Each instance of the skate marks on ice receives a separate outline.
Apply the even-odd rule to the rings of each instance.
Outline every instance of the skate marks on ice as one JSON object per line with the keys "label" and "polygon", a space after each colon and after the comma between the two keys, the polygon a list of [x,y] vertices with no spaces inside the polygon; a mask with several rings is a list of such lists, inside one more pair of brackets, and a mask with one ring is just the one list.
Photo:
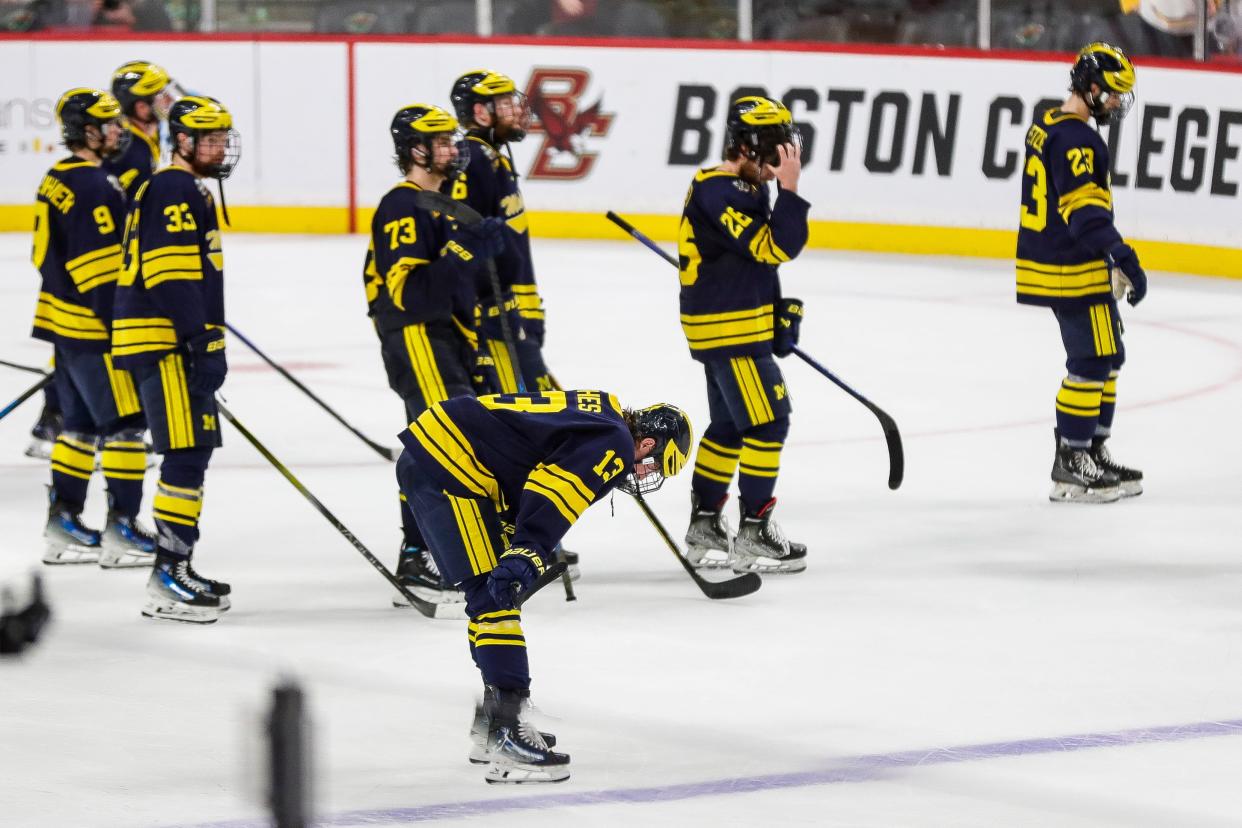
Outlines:
{"label": "skate marks on ice", "polygon": [[[1109,731],[843,757],[828,760],[833,766],[820,770],[708,780],[663,786],[626,788],[443,803],[415,807],[354,811],[324,816],[315,821],[316,826],[399,825],[440,820],[463,819],[519,811],[545,811],[559,808],[619,804],[645,804],[818,786],[862,783],[884,779],[899,770],[1007,758],[1069,753],[1102,748],[1117,748],[1189,741],[1215,737],[1242,736],[1242,718],[1146,728]],[[178,823],[179,828],[268,828],[269,820],[233,820],[192,825]]]}

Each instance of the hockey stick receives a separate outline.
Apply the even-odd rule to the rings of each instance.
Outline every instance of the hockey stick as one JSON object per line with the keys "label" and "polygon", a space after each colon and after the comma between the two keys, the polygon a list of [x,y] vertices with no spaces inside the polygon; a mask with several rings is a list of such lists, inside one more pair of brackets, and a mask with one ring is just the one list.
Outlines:
{"label": "hockey stick", "polygon": [[400,450],[388,448],[370,439],[352,425],[289,372],[269,357],[250,340],[232,325],[226,322],[226,328],[271,367],[288,380],[369,447],[386,460],[394,461],[400,456]]}
{"label": "hockey stick", "polygon": [[515,583],[513,587],[515,594],[514,609],[518,609],[536,593],[552,582],[562,577],[567,569],[567,565],[563,561],[559,561],[546,569],[545,572],[536,579],[528,590],[521,591],[519,586]]}
{"label": "hockey stick", "polygon": [[903,481],[904,471],[904,456],[903,445],[897,425],[892,417],[835,375],[825,367],[796,346],[791,351],[797,356],[871,411],[880,423],[886,440],[890,463],[888,486],[892,491],[898,489]]}
{"label": "hockey stick", "polygon": [[[880,422],[887,444],[890,464],[888,485],[891,490],[896,490],[901,485],[904,474],[904,454],[902,441],[896,423],[892,417],[799,348],[794,347],[792,352],[801,359],[871,411]],[[614,212],[610,211],[605,215],[624,231],[653,251],[667,262],[675,267],[681,267],[675,258],[627,221]]]}
{"label": "hockey stick", "polygon": [[7,405],[0,412],[0,419],[2,419],[18,407],[29,398],[37,393],[53,381],[54,377],[52,374],[47,374],[36,383]]}
{"label": "hockey stick", "polygon": [[[278,471],[315,507],[392,586],[422,614],[430,618],[461,618],[461,610],[458,604],[439,604],[424,600],[405,587],[394,576],[340,520],[336,518],[318,498],[312,493],[245,427],[240,423],[218,397],[217,405],[221,413],[264,458]],[[451,611],[440,612],[440,608],[451,608]]]}
{"label": "hockey stick", "polygon": [[682,554],[675,542],[641,495],[635,494],[634,499],[665,542],[668,547],[697,586],[710,599],[727,599],[741,597],[757,591],[762,586],[762,580],[758,574],[752,572],[722,581],[709,581],[699,575]]}
{"label": "hockey stick", "polygon": [[46,375],[48,372],[42,369],[36,367],[28,366],[0,359],[0,365],[22,371],[42,375]]}

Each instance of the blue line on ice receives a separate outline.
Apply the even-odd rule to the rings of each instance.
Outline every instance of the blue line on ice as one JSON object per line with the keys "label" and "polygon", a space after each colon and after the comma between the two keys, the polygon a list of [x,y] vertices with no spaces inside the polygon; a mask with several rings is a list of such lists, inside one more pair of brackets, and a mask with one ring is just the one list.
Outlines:
{"label": "blue line on ice", "polygon": [[[442,803],[412,807],[353,811],[320,818],[313,824],[321,826],[403,825],[418,822],[465,818],[514,811],[529,811],[623,803],[656,803],[714,796],[877,780],[894,769],[1115,747],[1176,742],[1219,736],[1242,735],[1242,719],[1237,719],[1147,728],[855,756],[833,759],[831,767],[819,770],[712,780],[664,786],[545,794],[516,797]],[[218,822],[196,825],[192,828],[270,828],[269,819]]]}

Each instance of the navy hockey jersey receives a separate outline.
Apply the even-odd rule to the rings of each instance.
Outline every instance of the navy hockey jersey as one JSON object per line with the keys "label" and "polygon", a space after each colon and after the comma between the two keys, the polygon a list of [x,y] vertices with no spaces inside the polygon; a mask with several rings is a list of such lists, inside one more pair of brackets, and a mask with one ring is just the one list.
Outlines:
{"label": "navy hockey jersey", "polygon": [[69,349],[102,353],[109,351],[109,327],[112,321],[114,292],[122,267],[122,237],[125,218],[123,192],[115,180],[97,164],[72,156],[55,164],[43,177],[36,195],[32,262],[41,274],[42,281],[33,322],[32,336]]}
{"label": "navy hockey jersey", "polygon": [[781,296],[777,267],[797,256],[808,241],[807,202],[795,193],[780,189],[774,204],[769,208],[767,189],[750,185],[737,175],[716,169],[699,170],[687,194],[679,234],[680,305],[681,323],[693,358],[702,361],[771,354],[774,325],[774,310]]}
{"label": "navy hockey jersey", "polygon": [[459,397],[434,405],[399,436],[407,450],[412,453],[422,469],[437,469],[439,486],[463,496],[487,497],[497,504],[504,520],[516,526],[510,544],[533,549],[544,559],[587,508],[610,492],[633,469],[635,445],[616,398],[605,391],[569,391]]}
{"label": "navy hockey jersey", "polygon": [[214,199],[202,180],[180,167],[165,167],[154,174],[139,190],[130,209],[125,235],[125,267],[118,283],[112,339],[112,355],[117,365],[127,368],[156,361],[182,346],[186,340],[225,323],[222,242]]}
{"label": "navy hockey jersey", "polygon": [[116,158],[104,159],[102,167],[116,177],[125,191],[127,203],[132,201],[143,184],[148,181],[160,162],[160,147],[158,138],[152,138],[131,121],[128,126],[132,136],[126,151]]}
{"label": "navy hockey jersey", "polygon": [[[1099,134],[1082,117],[1053,108],[1037,116],[1027,133],[1016,263],[1017,301],[1024,304],[1062,307],[1099,302],[1110,293],[1109,265],[1104,254],[1122,239],[1113,226],[1114,217],[1110,184],[1110,158],[1107,146]],[[1078,241],[1087,233],[1104,240],[1104,249],[1092,249]]]}
{"label": "navy hockey jersey", "polygon": [[[499,217],[504,219],[512,233],[506,237],[506,248],[495,260],[496,270],[503,289],[513,292],[521,318],[541,320],[545,317],[542,302],[537,292],[525,206],[518,184],[518,176],[509,159],[480,136],[471,134],[467,139],[470,155],[467,168],[446,187],[453,198],[466,203],[485,217]],[[491,283],[485,269],[477,275],[477,292],[485,304],[493,304]]]}
{"label": "navy hockey jersey", "polygon": [[475,292],[474,279],[481,261],[454,239],[456,225],[443,214],[426,210],[416,203],[414,195],[422,189],[410,181],[402,181],[384,196],[377,208],[372,222],[371,237],[363,275],[369,313],[381,331],[396,330],[411,324],[453,320],[467,338],[473,340]]}

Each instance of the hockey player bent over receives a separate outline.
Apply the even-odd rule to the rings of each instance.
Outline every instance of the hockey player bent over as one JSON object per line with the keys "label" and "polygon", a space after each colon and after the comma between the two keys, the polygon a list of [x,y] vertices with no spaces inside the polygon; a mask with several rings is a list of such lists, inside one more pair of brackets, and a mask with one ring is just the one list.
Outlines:
{"label": "hockey player bent over", "polygon": [[692,444],[691,424],[680,410],[664,403],[639,410],[622,409],[613,395],[600,391],[577,390],[457,398],[431,406],[399,436],[406,448],[397,464],[397,478],[442,573],[466,593],[470,650],[485,685],[484,704],[471,731],[477,747],[471,757],[489,762],[486,781],[505,783],[560,781],[569,777],[569,756],[551,751],[548,739],[523,718],[531,681],[519,609],[515,609],[515,590],[527,590],[550,563],[553,549],[583,512],[617,486],[630,493],[651,493],[685,464]]}
{"label": "hockey player bent over", "polygon": [[[791,406],[786,383],[773,357],[788,355],[796,343],[802,314],[802,301],[781,296],[777,267],[798,255],[807,241],[809,204],[796,193],[801,170],[800,144],[787,107],[764,97],[745,97],[733,102],[729,110],[724,163],[697,173],[686,198],[679,238],[681,323],[693,358],[704,364],[711,421],[699,443],[692,484],[692,517],[686,537],[689,561],[697,567],[730,566],[737,572],[788,573],[806,569],[806,546],[786,540],[772,517],[781,450],[788,431]],[[734,473],[738,473],[741,522],[735,538],[722,512]],[[776,202],[769,208],[767,183],[777,180]]]}
{"label": "hockey player bent over", "polygon": [[[438,402],[462,395],[473,395],[478,335],[475,329],[475,275],[485,261],[503,250],[505,233],[501,220],[492,218],[472,227],[458,227],[446,216],[420,207],[416,194],[424,190],[434,192],[466,164],[468,151],[457,121],[447,111],[432,105],[414,104],[398,110],[390,125],[397,161],[404,178],[383,197],[375,213],[364,276],[369,311],[381,343],[381,354],[391,386],[403,400],[407,423]],[[396,575],[403,584],[426,599],[438,602],[462,601],[461,595],[441,578],[402,496],[401,511],[403,537]],[[406,606],[405,598],[397,597],[393,604]]]}
{"label": "hockey player bent over", "polygon": [[1133,306],[1146,296],[1148,281],[1133,249],[1125,243],[1114,225],[1108,147],[1087,119],[1102,125],[1123,119],[1132,104],[1136,70],[1122,50],[1105,43],[1091,43],[1080,52],[1071,72],[1071,96],[1059,107],[1039,113],[1027,134],[1017,253],[1017,302],[1050,308],[1057,319],[1066,353],[1067,374],[1056,397],[1056,443],[1050,500],[1061,502],[1111,502],[1142,493],[1142,472],[1115,463],[1106,447],[1115,412],[1117,376],[1125,360],[1121,323],[1116,300],[1124,294]]}
{"label": "hockey player bent over", "polygon": [[[64,422],[51,453],[51,484],[44,559],[45,564],[98,563],[105,568],[149,566],[154,558],[155,540],[138,522],[145,466],[140,403],[130,374],[114,364],[108,352],[118,277],[121,273],[125,199],[118,184],[101,166],[102,158],[121,152],[129,139],[120,105],[110,93],[81,88],[64,93],[56,109],[65,143],[72,155],[54,165],[43,178],[37,193],[33,261],[43,277],[31,335],[55,346],[55,382]],[[99,437],[103,438],[102,467],[108,490],[108,522],[102,534],[84,525],[81,519]]]}
{"label": "hockey player bent over", "polygon": [[154,510],[158,534],[157,559],[148,583],[144,617],[210,624],[230,605],[230,585],[201,576],[192,568],[191,557],[198,539],[204,477],[213,449],[221,445],[215,394],[226,377],[223,253],[215,203],[202,178],[227,179],[240,157],[240,144],[229,112],[214,98],[192,96],[179,99],[170,110],[169,125],[174,144],[172,164],[156,172],[135,196],[126,231],[126,268],[118,287],[112,349],[114,361],[134,372],[155,449],[162,457]]}

